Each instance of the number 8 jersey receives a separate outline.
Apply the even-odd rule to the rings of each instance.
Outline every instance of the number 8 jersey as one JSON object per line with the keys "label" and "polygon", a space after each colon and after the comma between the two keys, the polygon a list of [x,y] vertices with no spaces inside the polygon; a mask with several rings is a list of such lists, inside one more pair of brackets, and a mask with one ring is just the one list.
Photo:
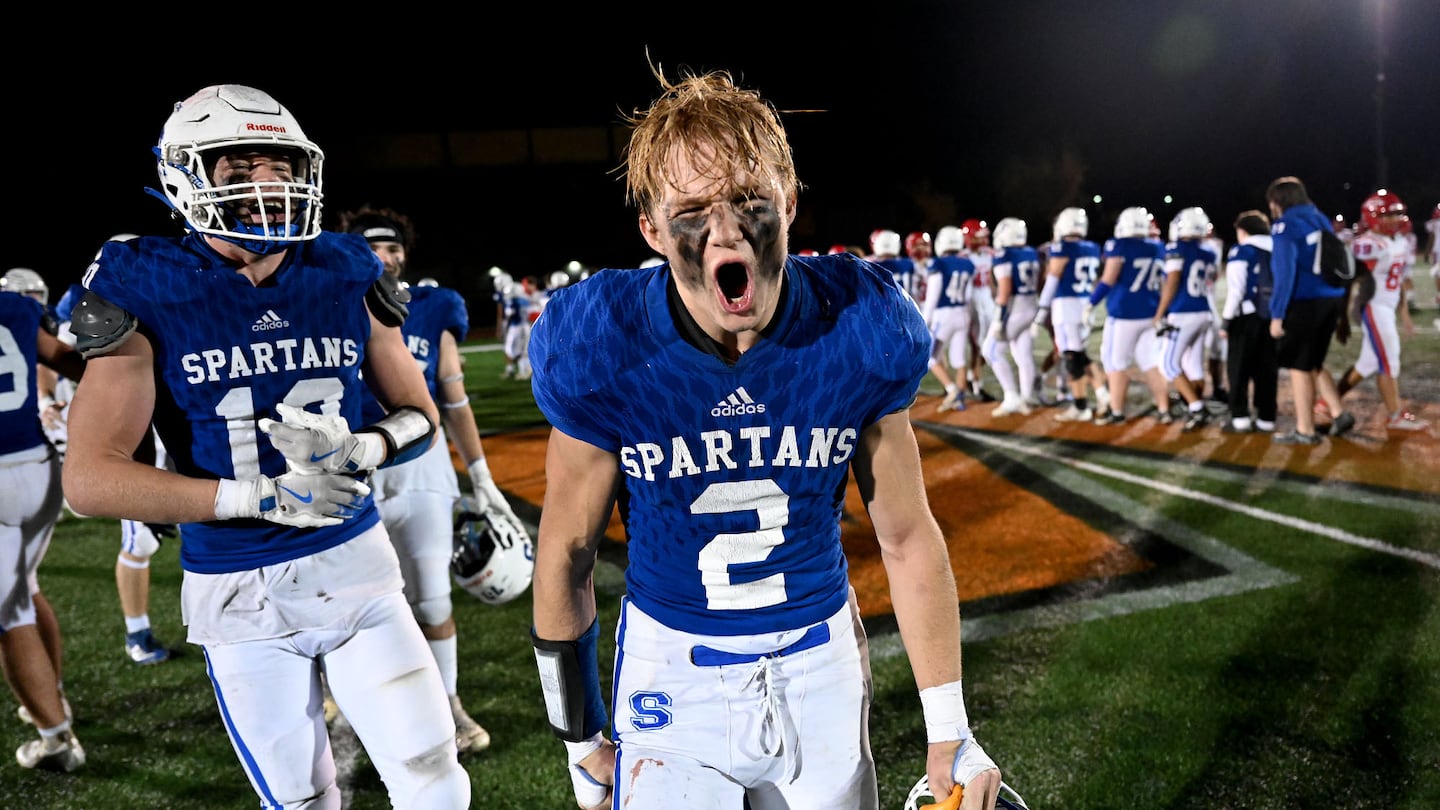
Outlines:
{"label": "number 8 jersey", "polygon": [[[125,242],[107,242],[85,274],[86,288],[134,316],[155,351],[156,398],[153,422],[179,473],[192,477],[241,479],[285,474],[287,462],[255,425],[260,417],[279,418],[273,405],[282,402],[344,417],[354,429],[361,426],[361,406],[367,393],[359,376],[371,325],[364,297],[384,268],[360,235],[324,233],[290,249],[281,268],[259,288],[194,234],[181,238],[145,237]],[[302,557],[341,544],[379,521],[369,497],[357,516],[331,527],[295,528],[256,519],[217,521],[182,525],[181,563],[185,570],[209,574],[246,570]]]}
{"label": "number 8 jersey", "polygon": [[732,365],[682,338],[673,313],[684,317],[667,265],[645,269],[603,271],[555,293],[535,327],[530,347],[536,403],[556,429],[617,455],[622,481],[619,503],[628,541],[627,595],[645,612],[673,628],[698,634],[735,635],[787,630],[824,621],[845,605],[848,590],[847,567],[839,533],[850,464],[863,431],[885,415],[909,407],[926,372],[931,339],[919,312],[887,270],[847,254],[787,258],[781,301],[764,337]]}

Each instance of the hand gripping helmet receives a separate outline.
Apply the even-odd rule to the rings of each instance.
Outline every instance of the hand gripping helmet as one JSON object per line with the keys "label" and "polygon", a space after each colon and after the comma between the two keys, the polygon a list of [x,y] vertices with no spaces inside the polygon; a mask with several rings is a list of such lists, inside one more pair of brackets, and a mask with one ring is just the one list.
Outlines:
{"label": "hand gripping helmet", "polygon": [[27,295],[34,298],[43,304],[48,304],[49,286],[38,273],[32,269],[23,267],[17,267],[9,270],[0,278],[0,290]]}
{"label": "hand gripping helmet", "polygon": [[879,256],[898,256],[901,248],[901,239],[898,233],[892,230],[879,229],[871,233],[870,240],[872,254]]}
{"label": "hand gripping helmet", "polygon": [[[928,785],[928,776],[922,776],[909,793],[903,810],[919,810],[920,808],[931,807],[935,810],[956,810],[959,806],[959,802],[956,798],[957,794],[953,794],[944,801],[929,803],[922,805],[918,801],[923,798],[935,798]],[[1002,781],[995,804],[996,810],[1029,810],[1028,806],[1020,795]]]}
{"label": "hand gripping helmet", "polygon": [[965,246],[964,236],[959,227],[951,226],[944,226],[938,231],[934,240],[934,250],[939,254],[955,253],[963,250]]}
{"label": "hand gripping helmet", "polygon": [[913,256],[918,248],[923,246],[927,249],[931,247],[931,237],[927,232],[912,232],[905,237],[904,244],[904,248],[907,256]]}
{"label": "hand gripping helmet", "polygon": [[1063,238],[1067,236],[1077,236],[1083,238],[1088,235],[1088,216],[1084,208],[1072,207],[1064,208],[1057,216],[1054,225],[1054,234],[1056,238]]}
{"label": "hand gripping helmet", "polygon": [[516,598],[528,588],[532,580],[534,565],[534,551],[530,538],[522,529],[504,518],[481,512],[472,497],[468,496],[461,499],[454,521],[453,548],[450,569],[457,584],[480,601],[490,605],[502,605]]}
{"label": "hand gripping helmet", "polygon": [[1004,248],[1026,246],[1028,239],[1028,231],[1025,221],[1014,217],[1007,217],[999,221],[994,230],[993,243],[995,247]]}
{"label": "hand gripping helmet", "polygon": [[1117,219],[1114,232],[1114,236],[1118,238],[1134,237],[1139,238],[1146,238],[1149,234],[1152,219],[1147,209],[1143,207],[1131,207],[1123,210]]}
{"label": "hand gripping helmet", "polygon": [[1211,223],[1210,219],[1202,207],[1188,207],[1179,211],[1171,222],[1171,239],[1204,238],[1209,231]]}
{"label": "hand gripping helmet", "polygon": [[1408,213],[1405,205],[1396,194],[1385,189],[1380,189],[1365,200],[1362,206],[1362,222],[1367,229],[1388,235],[1399,233],[1403,217]]}
{"label": "hand gripping helmet", "polygon": [[[265,92],[243,85],[217,85],[204,88],[175,106],[156,147],[160,183],[164,198],[190,229],[203,234],[214,235],[256,254],[276,253],[291,244],[315,238],[321,230],[323,152],[307,138],[290,112]],[[266,151],[278,148],[293,158],[293,178],[291,182],[239,182],[216,185],[212,174],[217,158],[238,148]],[[234,212],[238,207],[264,213],[261,223],[238,219]]]}
{"label": "hand gripping helmet", "polygon": [[982,240],[988,241],[991,234],[987,224],[982,220],[972,218],[964,221],[960,227],[965,239],[967,248],[974,249],[982,245]]}

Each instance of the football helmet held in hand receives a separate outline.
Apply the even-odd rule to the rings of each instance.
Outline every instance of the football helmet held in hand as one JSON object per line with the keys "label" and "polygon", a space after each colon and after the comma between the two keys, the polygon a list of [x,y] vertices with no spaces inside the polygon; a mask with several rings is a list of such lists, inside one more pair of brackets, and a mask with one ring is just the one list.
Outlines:
{"label": "football helmet held in hand", "polygon": [[[923,798],[935,798],[929,788],[928,776],[922,776],[907,796],[904,810],[916,810],[927,807],[932,807],[936,810],[954,810],[959,807],[959,798],[962,794],[957,791],[943,801],[922,804],[918,801]],[[995,805],[996,810],[1030,810],[1028,806],[1020,795],[1002,781]]]}
{"label": "football helmet held in hand", "polygon": [[454,538],[450,568],[456,583],[485,604],[502,605],[521,595],[530,585],[534,568],[534,548],[528,535],[503,515],[479,511],[473,498],[467,497],[461,499],[454,521]]}

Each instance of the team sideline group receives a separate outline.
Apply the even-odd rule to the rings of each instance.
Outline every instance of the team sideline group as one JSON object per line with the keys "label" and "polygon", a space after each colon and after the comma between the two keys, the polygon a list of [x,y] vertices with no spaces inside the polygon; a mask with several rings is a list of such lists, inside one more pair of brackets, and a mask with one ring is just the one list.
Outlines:
{"label": "team sideline group", "polygon": [[[1207,212],[1198,206],[1180,209],[1162,240],[1159,222],[1143,206],[1121,210],[1103,246],[1089,239],[1089,217],[1085,208],[1066,207],[1052,220],[1050,240],[1032,248],[1026,221],[1002,218],[992,230],[980,219],[904,237],[887,228],[871,232],[868,251],[836,244],[829,253],[853,252],[887,268],[918,305],[933,335],[930,370],[946,389],[937,411],[963,410],[972,403],[997,402],[989,416],[1027,415],[1039,407],[1058,406],[1054,421],[1116,425],[1143,415],[1190,432],[1212,424],[1227,433],[1270,432],[1279,444],[1318,444],[1314,415],[1326,419],[1329,436],[1338,437],[1354,427],[1356,418],[1341,399],[1356,386],[1373,378],[1384,405],[1387,430],[1425,431],[1430,425],[1406,408],[1399,392],[1401,339],[1415,333],[1410,311],[1419,242],[1402,199],[1383,188],[1366,199],[1352,228],[1341,215],[1324,222],[1298,178],[1281,178],[1272,187],[1269,213],[1255,209],[1240,212],[1231,223],[1236,242],[1227,250]],[[1337,234],[1353,257],[1354,281],[1327,285],[1314,272],[1314,241],[1320,227]],[[1307,373],[1314,387],[1294,430],[1277,432],[1277,388],[1281,368]],[[1334,377],[1324,365],[1331,338],[1346,342],[1358,331],[1361,349],[1355,363]],[[1439,205],[1426,225],[1430,273],[1436,275]],[[1127,391],[1132,381],[1143,384],[1151,400],[1136,413],[1126,415]],[[986,366],[1002,390],[998,398],[984,388]],[[1035,346],[1042,330],[1049,335],[1050,350],[1037,358]],[[1102,328],[1097,359],[1088,354],[1094,328]],[[1287,316],[1299,333],[1285,340]],[[1329,302],[1317,313],[1315,300]]]}

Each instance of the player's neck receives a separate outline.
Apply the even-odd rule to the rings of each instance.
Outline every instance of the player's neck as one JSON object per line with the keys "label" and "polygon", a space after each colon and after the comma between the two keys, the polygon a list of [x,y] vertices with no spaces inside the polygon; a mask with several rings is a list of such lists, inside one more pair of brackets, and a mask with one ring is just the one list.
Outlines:
{"label": "player's neck", "polygon": [[255,286],[259,286],[272,276],[281,265],[288,254],[289,249],[269,254],[258,254],[248,251],[233,243],[213,236],[206,236],[207,244],[220,255],[235,265],[236,272],[246,277]]}

